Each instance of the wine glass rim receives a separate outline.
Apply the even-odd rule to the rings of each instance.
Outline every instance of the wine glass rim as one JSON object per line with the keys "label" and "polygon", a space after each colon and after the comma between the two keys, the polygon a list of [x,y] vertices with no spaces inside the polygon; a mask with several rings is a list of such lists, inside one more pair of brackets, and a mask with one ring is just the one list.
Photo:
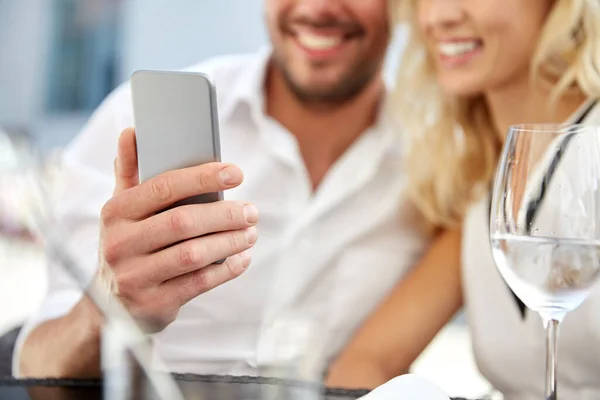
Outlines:
{"label": "wine glass rim", "polygon": [[561,133],[570,133],[592,129],[600,129],[600,125],[585,123],[577,123],[573,124],[567,123],[522,123],[509,126],[509,132],[543,133],[548,133],[552,134]]}

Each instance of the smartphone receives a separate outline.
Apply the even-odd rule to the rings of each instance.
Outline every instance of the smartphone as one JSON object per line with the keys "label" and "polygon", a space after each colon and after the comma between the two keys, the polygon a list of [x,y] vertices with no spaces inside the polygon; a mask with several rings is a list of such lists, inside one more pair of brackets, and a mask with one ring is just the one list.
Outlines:
{"label": "smartphone", "polygon": [[[207,76],[201,73],[140,70],[133,73],[130,80],[137,147],[139,178],[141,182],[168,171],[190,167],[221,160],[219,128],[215,86]],[[175,203],[168,209],[182,205],[215,202],[223,199],[223,192],[198,195]]]}

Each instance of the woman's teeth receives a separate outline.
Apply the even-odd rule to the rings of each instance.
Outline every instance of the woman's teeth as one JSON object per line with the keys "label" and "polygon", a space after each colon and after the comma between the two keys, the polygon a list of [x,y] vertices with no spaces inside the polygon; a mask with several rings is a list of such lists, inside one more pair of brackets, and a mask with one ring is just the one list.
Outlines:
{"label": "woman's teeth", "polygon": [[341,36],[325,36],[317,35],[306,33],[297,33],[297,39],[300,44],[310,50],[314,50],[318,51],[329,50],[334,48],[340,45],[343,40]]}
{"label": "woman's teeth", "polygon": [[443,56],[456,56],[464,54],[470,52],[474,50],[480,46],[479,42],[474,40],[475,41],[452,42],[439,43],[438,47],[439,51]]}

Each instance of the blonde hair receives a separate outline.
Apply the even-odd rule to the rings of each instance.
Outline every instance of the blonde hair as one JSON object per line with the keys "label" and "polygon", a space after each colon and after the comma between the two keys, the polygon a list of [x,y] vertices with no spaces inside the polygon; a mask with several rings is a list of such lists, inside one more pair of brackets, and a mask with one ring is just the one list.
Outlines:
{"label": "blonde hair", "polygon": [[[409,134],[409,149],[406,159],[409,178],[408,194],[423,215],[426,225],[430,228],[451,227],[459,225],[468,206],[488,188],[494,174],[501,146],[500,139],[492,124],[485,101],[481,95],[469,98],[452,98],[443,94],[438,86],[433,67],[414,23],[414,0],[390,0],[392,18],[397,23],[406,24],[409,35],[397,74],[396,87],[391,103],[394,112],[399,118],[404,127],[403,131]],[[556,0],[547,18],[531,62],[531,79],[552,84],[552,103],[569,92],[576,91],[593,98],[600,97],[600,3],[596,0]]]}

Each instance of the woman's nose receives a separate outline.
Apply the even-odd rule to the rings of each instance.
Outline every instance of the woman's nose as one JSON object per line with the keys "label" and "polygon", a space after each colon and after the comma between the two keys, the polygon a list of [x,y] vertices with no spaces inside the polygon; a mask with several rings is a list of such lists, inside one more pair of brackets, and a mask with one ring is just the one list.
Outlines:
{"label": "woman's nose", "polygon": [[417,0],[420,5],[419,15],[422,23],[431,28],[438,26],[450,26],[459,23],[464,17],[464,12],[462,4],[462,0]]}

